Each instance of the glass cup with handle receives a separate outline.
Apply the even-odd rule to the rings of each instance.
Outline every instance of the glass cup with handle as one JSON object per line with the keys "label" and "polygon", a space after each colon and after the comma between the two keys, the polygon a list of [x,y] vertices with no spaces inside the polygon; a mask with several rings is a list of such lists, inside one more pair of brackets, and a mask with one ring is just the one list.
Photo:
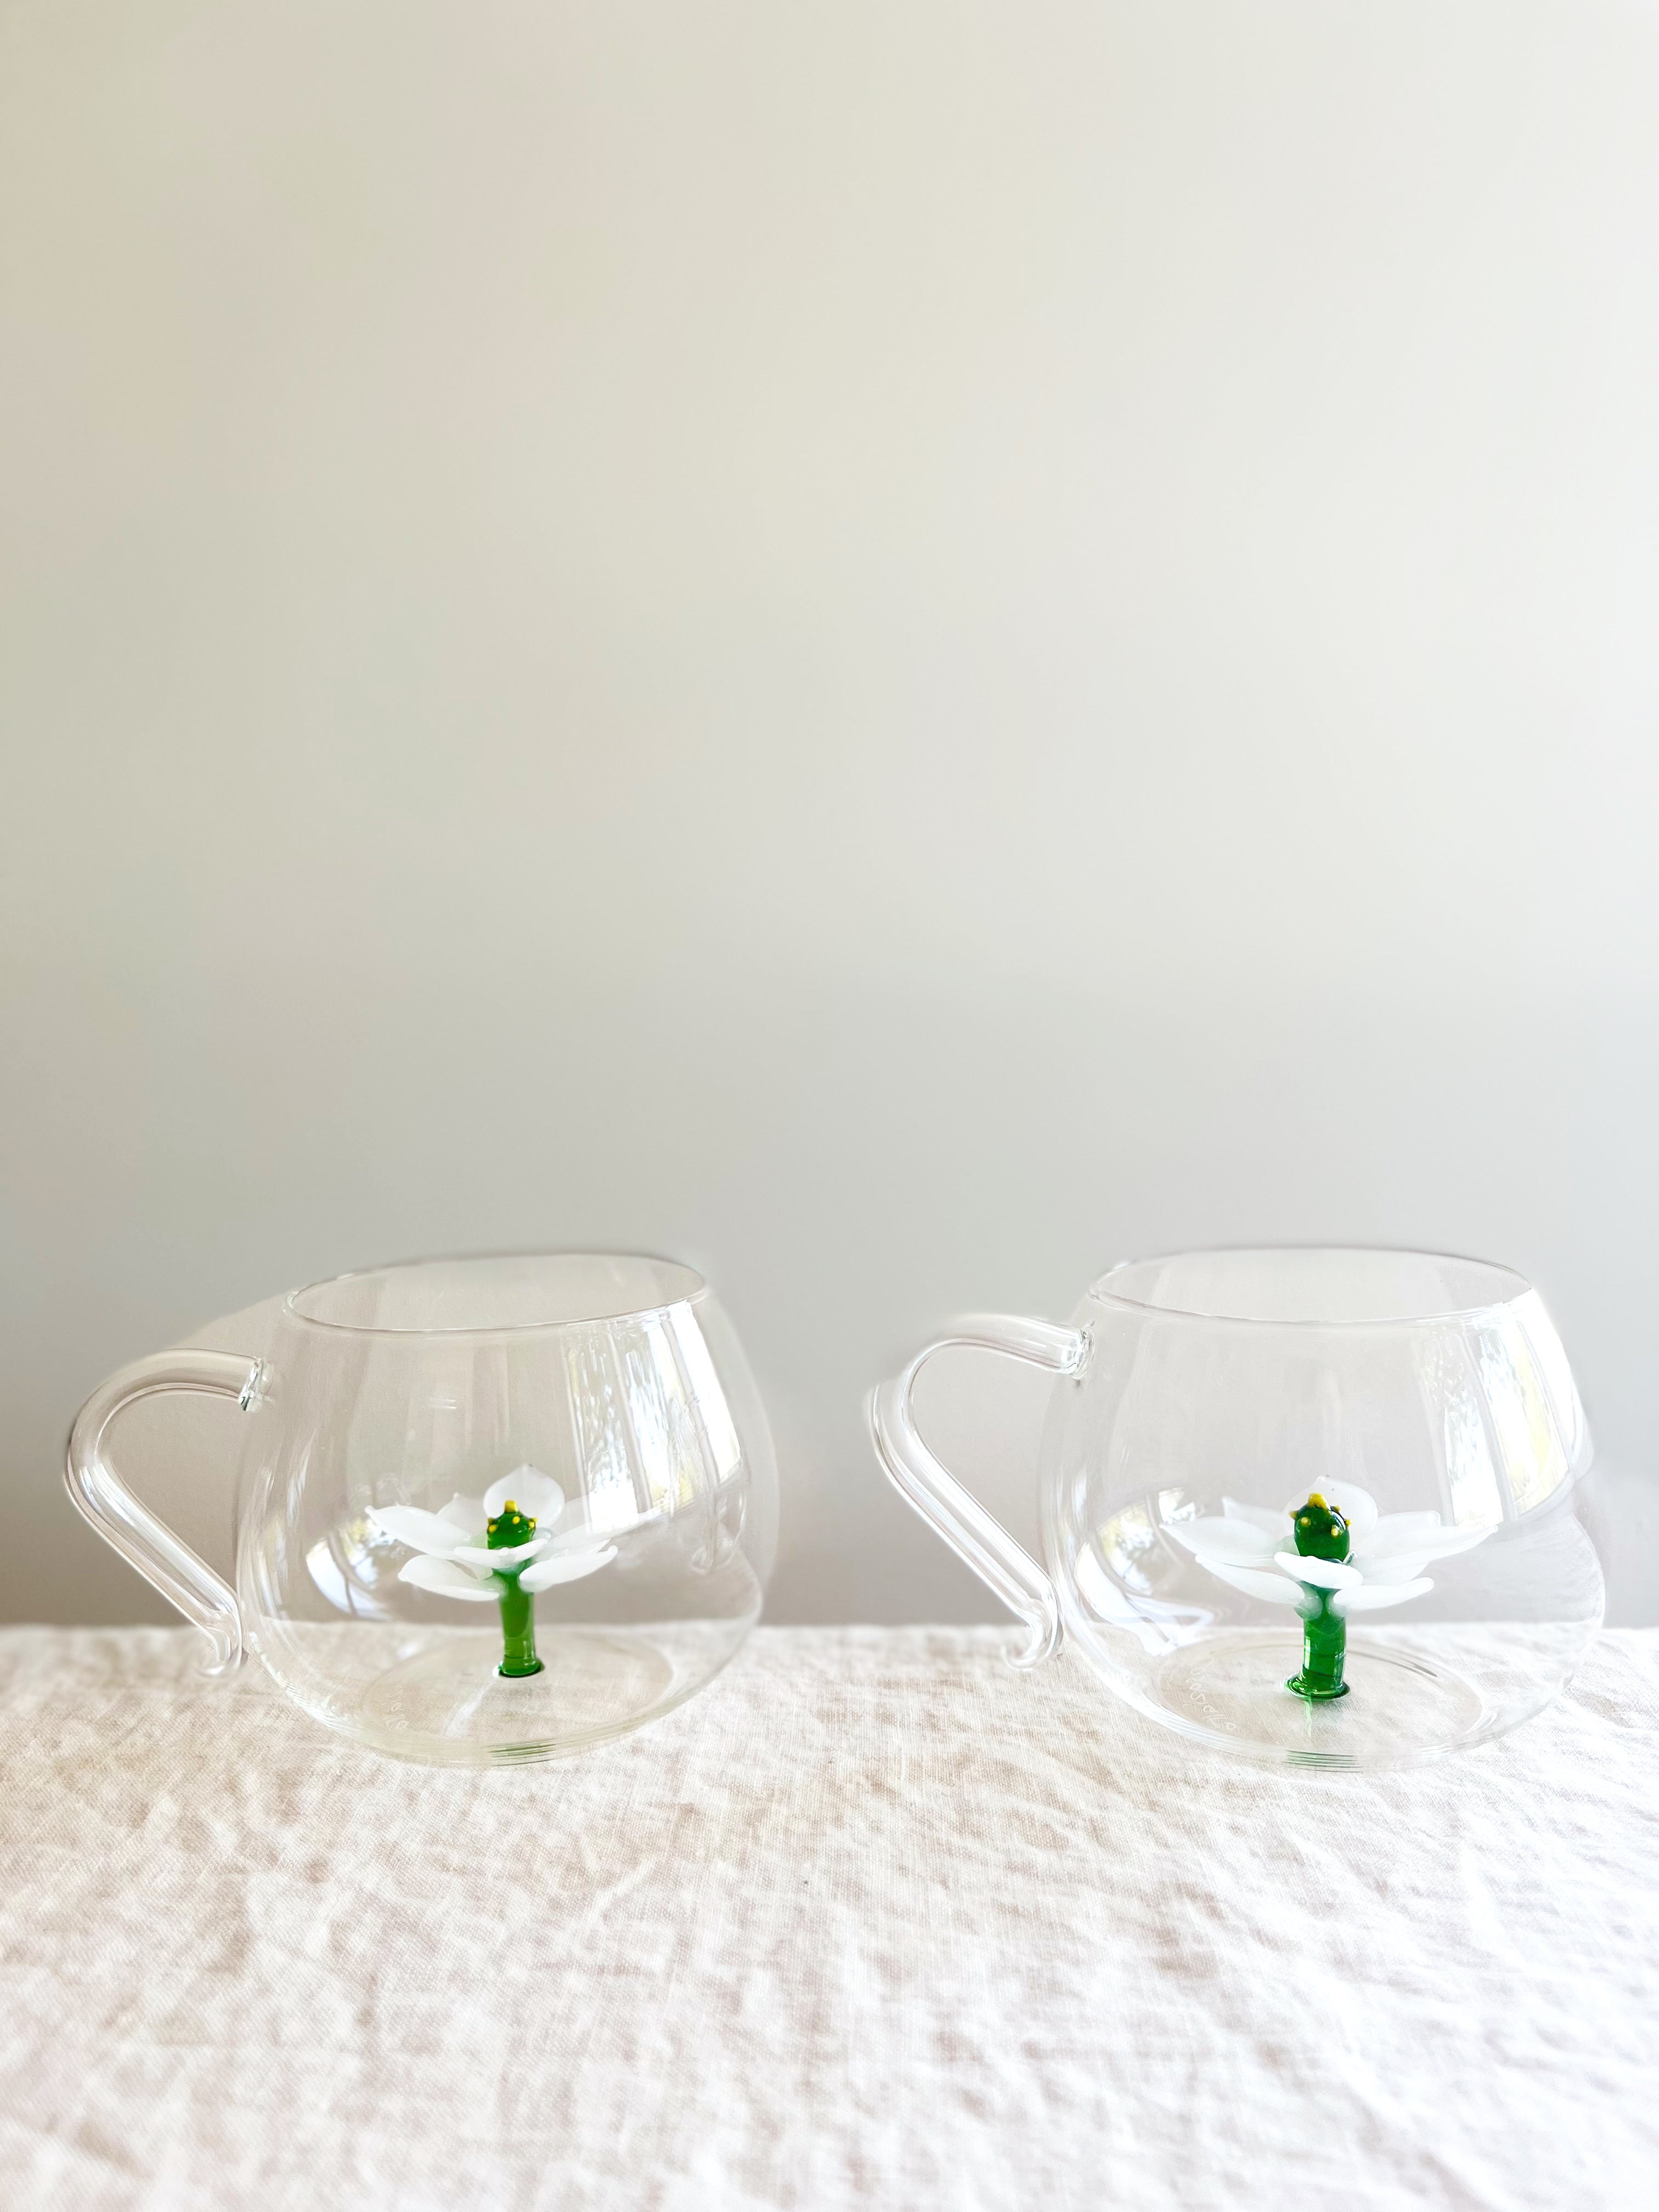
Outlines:
{"label": "glass cup with handle", "polygon": [[[712,1679],[758,1619],[775,1547],[777,1478],[769,1423],[737,1338],[709,1287],[689,1267],[638,1255],[565,1254],[424,1261],[342,1276],[289,1294],[262,1357],[191,1348],[140,1361],[106,1382],[76,1417],[69,1447],[67,1486],[86,1519],[203,1632],[206,1670],[226,1673],[250,1650],[307,1712],[377,1750],[434,1764],[519,1763],[573,1753],[658,1717]],[[220,1394],[239,1408],[234,1588],[132,1495],[110,1455],[112,1423],[136,1399],[172,1391]]]}
{"label": "glass cup with handle", "polygon": [[[1024,1624],[1018,1666],[1036,1665],[1069,1638],[1110,1688],[1150,1717],[1208,1747],[1267,1762],[1370,1768],[1413,1764],[1492,1738],[1536,1712],[1565,1686],[1603,1616],[1603,1576],[1576,1504],[1593,1445],[1566,1355],[1536,1291],[1508,1267],[1442,1255],[1358,1249],[1269,1248],[1188,1253],[1121,1265],[1097,1279],[1066,1327],[1018,1316],[973,1316],[924,1350],[871,1401],[874,1447],[894,1486]],[[937,1460],[918,1433],[911,1395],[921,1365],[944,1346],[982,1346],[1054,1373],[1038,1467],[1042,1561],[1035,1560]]]}

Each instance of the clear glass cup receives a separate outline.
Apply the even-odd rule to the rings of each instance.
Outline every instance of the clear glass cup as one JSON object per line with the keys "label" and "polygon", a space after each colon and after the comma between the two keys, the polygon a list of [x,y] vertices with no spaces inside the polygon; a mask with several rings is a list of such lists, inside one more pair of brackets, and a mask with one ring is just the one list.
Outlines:
{"label": "clear glass cup", "polygon": [[[106,1382],[82,1410],[70,1437],[67,1486],[89,1522],[204,1632],[208,1671],[224,1672],[252,1650],[282,1686],[315,1717],[382,1752],[435,1764],[516,1763],[570,1753],[654,1719],[699,1689],[730,1659],[759,1616],[775,1548],[777,1479],[769,1424],[738,1341],[707,1284],[687,1267],[632,1255],[557,1255],[426,1261],[348,1275],[290,1293],[264,1358],[190,1349],[138,1362]],[[242,1408],[234,1590],[131,1495],[106,1450],[111,1422],[137,1398],[172,1390],[223,1393]]]}
{"label": "clear glass cup", "polygon": [[[1066,1634],[1110,1688],[1152,1718],[1212,1747],[1268,1762],[1371,1768],[1415,1764],[1494,1737],[1536,1712],[1563,1688],[1603,1615],[1603,1576],[1575,1505],[1592,1442],[1564,1349],[1536,1291],[1511,1270],[1479,1261],[1394,1250],[1272,1249],[1192,1253],[1121,1265],[1095,1283],[1068,1328],[1007,1315],[969,1317],[872,1397],[873,1439],[886,1473],[905,1497],[1027,1626],[1023,1666],[1052,1655]],[[982,1346],[1055,1371],[1039,1468],[1043,1565],[1035,1561],[931,1455],[915,1426],[911,1392],[921,1364],[944,1345]]]}

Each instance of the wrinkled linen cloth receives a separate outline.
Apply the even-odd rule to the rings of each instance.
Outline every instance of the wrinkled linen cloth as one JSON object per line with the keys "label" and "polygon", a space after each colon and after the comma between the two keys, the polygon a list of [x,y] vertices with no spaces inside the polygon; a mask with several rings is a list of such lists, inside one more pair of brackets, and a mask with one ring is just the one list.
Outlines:
{"label": "wrinkled linen cloth", "polygon": [[1073,1658],[1020,1676],[1001,1630],[762,1630],[712,1688],[654,1728],[567,1764],[481,1772],[427,1770],[378,1758],[313,1723],[253,1668],[220,1685],[197,1677],[186,1632],[0,1632],[0,2197],[9,2212],[398,2208],[398,2212],[865,2207],[1249,2212],[1288,2203],[1621,2212],[1659,2199],[1659,1632],[1607,1634],[1563,1702],[1507,1739],[1435,1767],[1381,1778],[1262,1771],[1191,1748],[1115,1701]]}

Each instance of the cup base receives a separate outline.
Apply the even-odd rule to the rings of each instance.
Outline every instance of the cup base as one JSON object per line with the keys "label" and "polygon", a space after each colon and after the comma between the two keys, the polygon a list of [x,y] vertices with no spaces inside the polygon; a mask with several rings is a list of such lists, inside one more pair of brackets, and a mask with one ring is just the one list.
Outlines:
{"label": "cup base", "polygon": [[1204,1640],[1174,1653],[1158,1668],[1152,1687],[1161,1720],[1227,1749],[1264,1759],[1340,1769],[1389,1767],[1435,1758],[1494,1732],[1495,1719],[1479,1688],[1458,1669],[1455,1659],[1352,1640],[1348,1646],[1344,1696],[1311,1698],[1299,1693],[1283,1669],[1301,1657],[1300,1638],[1268,1632],[1242,1632]]}
{"label": "cup base", "polygon": [[283,1624],[282,1638],[262,1638],[254,1647],[277,1683],[319,1721],[392,1757],[436,1765],[519,1765],[577,1754],[661,1717],[705,1686],[736,1653],[752,1623],[752,1614],[727,1620],[537,1625],[540,1668],[532,1675],[504,1676],[499,1628],[405,1630],[382,1624]]}
{"label": "cup base", "polygon": [[383,1748],[418,1741],[425,1756],[432,1744],[509,1762],[544,1758],[635,1726],[661,1705],[674,1680],[672,1661],[647,1638],[581,1627],[560,1627],[538,1637],[539,1665],[533,1673],[507,1676],[501,1668],[499,1637],[461,1632],[387,1669],[371,1686],[362,1703],[362,1722]]}

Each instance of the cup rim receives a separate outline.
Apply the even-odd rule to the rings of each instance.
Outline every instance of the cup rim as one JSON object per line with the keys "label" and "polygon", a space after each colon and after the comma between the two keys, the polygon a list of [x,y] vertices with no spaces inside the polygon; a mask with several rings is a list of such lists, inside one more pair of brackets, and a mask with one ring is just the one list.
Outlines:
{"label": "cup rim", "polygon": [[[283,1320],[301,1328],[337,1335],[390,1340],[441,1339],[447,1340],[528,1337],[648,1319],[701,1301],[709,1292],[707,1279],[686,1263],[656,1254],[618,1251],[531,1249],[427,1255],[352,1269],[295,1288],[283,1296],[281,1310]],[[486,1267],[494,1263],[580,1261],[632,1263],[664,1271],[684,1284],[677,1295],[631,1304],[619,1301],[603,1311],[520,1322],[404,1328],[330,1319],[301,1310],[301,1300],[377,1277],[412,1274],[422,1269],[459,1266]]]}
{"label": "cup rim", "polygon": [[[1121,1307],[1166,1319],[1201,1323],[1218,1327],[1314,1333],[1419,1328],[1470,1322],[1507,1310],[1534,1293],[1534,1285],[1508,1265],[1470,1255],[1408,1247],[1334,1243],[1254,1244],[1194,1248],[1121,1260],[1093,1282],[1086,1295],[1091,1301]],[[1503,1296],[1464,1307],[1454,1307],[1433,1312],[1341,1318],[1287,1318],[1208,1312],[1134,1297],[1109,1287],[1114,1278],[1129,1268],[1153,1267],[1180,1260],[1207,1259],[1249,1254],[1314,1255],[1342,1254],[1441,1262],[1480,1268],[1506,1280],[1509,1286]]]}

